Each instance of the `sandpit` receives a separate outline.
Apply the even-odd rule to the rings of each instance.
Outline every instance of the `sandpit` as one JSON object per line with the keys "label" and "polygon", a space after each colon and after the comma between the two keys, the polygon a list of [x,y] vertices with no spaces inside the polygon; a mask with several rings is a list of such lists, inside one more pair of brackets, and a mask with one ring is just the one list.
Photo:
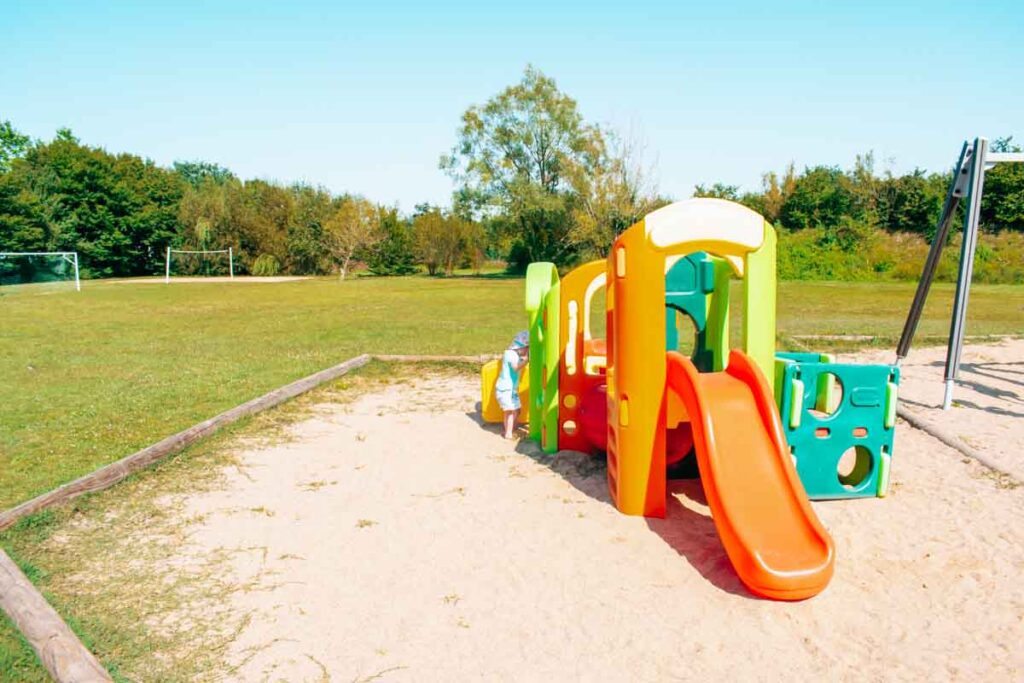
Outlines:
{"label": "sandpit", "polygon": [[[231,553],[229,579],[253,588],[231,593],[232,609],[250,617],[228,650],[232,680],[616,680],[860,678],[1020,679],[1024,672],[1024,489],[901,422],[897,438],[890,498],[813,504],[836,541],[836,576],[826,592],[803,603],[785,604],[754,599],[742,588],[725,557],[697,481],[674,482],[667,520],[620,516],[608,501],[603,461],[568,452],[550,459],[528,442],[507,443],[476,419],[477,384],[472,376],[445,376],[387,387],[347,405],[319,405],[314,417],[292,426],[289,442],[248,448],[215,491],[191,495],[186,505],[195,520],[179,553],[183,565],[229,548],[260,548],[259,552]],[[998,420],[1004,438],[1024,442],[1024,421],[966,406],[980,414],[968,420]],[[1022,357],[1017,348],[973,351]],[[264,514],[238,515],[238,509],[260,509]]]}

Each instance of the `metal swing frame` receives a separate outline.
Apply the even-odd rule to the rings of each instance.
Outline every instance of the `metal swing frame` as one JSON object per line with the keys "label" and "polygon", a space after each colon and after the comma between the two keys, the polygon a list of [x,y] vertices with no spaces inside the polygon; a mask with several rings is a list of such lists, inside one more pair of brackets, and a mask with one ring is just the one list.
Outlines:
{"label": "metal swing frame", "polygon": [[1024,163],[1024,153],[1007,153],[989,152],[989,140],[980,137],[963,143],[927,259],[897,347],[897,366],[908,355],[913,337],[916,331],[955,215],[961,201],[966,197],[967,205],[963,228],[963,238],[948,343],[944,376],[945,388],[942,406],[944,411],[952,405],[954,385],[958,375],[963,348],[969,293],[978,238],[980,214],[986,172],[1000,163]]}

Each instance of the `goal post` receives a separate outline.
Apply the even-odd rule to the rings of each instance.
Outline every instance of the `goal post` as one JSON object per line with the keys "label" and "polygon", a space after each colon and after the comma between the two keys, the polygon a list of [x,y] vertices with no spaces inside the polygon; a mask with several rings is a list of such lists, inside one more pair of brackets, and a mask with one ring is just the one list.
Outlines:
{"label": "goal post", "polygon": [[204,257],[208,255],[226,254],[228,262],[229,278],[233,280],[234,276],[233,261],[233,248],[229,248],[220,250],[185,250],[173,249],[168,246],[165,252],[165,284],[170,284],[171,278],[171,268],[172,260],[174,255],[198,255]]}
{"label": "goal post", "polygon": [[[25,269],[29,273],[28,277],[32,277],[38,270],[50,270],[50,274],[56,277],[59,273],[55,272],[53,268],[38,268],[33,264],[34,260],[49,258],[59,259],[58,268],[62,271],[70,266],[73,274],[76,291],[81,291],[79,261],[77,252],[62,252],[0,252],[0,266],[13,259],[23,259],[23,263],[28,262],[21,268],[22,272],[18,277],[25,277],[24,273]],[[4,269],[0,267],[0,284],[3,284]]]}

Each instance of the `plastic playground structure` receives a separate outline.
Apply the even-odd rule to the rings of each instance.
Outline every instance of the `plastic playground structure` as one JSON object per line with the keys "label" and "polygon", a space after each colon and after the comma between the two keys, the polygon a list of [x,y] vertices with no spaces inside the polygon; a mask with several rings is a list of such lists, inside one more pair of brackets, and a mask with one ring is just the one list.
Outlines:
{"label": "plastic playground structure", "polygon": [[[525,304],[530,330],[530,362],[521,386],[523,409],[520,418],[547,454],[567,450],[606,454],[608,486],[613,503],[623,514],[665,517],[669,468],[695,457],[711,514],[725,550],[741,581],[756,596],[795,601],[816,595],[826,587],[834,570],[834,545],[808,500],[886,496],[894,438],[899,371],[897,366],[837,364],[825,353],[776,353],[776,238],[774,228],[755,211],[726,200],[701,198],[674,203],[651,213],[616,238],[607,259],[583,264],[560,278],[553,263],[533,263],[527,271]],[[740,348],[729,348],[730,280],[742,279]],[[498,361],[481,369],[483,418],[500,422],[501,413],[492,394]],[[606,340],[592,336],[590,317],[592,298],[603,287],[606,295]],[[695,332],[691,353],[681,354],[681,322],[688,317]]]}

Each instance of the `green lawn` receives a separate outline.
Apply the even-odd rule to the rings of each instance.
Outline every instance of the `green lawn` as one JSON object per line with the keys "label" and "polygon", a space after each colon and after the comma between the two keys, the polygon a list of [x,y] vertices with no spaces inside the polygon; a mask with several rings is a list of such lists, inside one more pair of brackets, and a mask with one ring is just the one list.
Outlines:
{"label": "green lawn", "polygon": [[[273,284],[243,283],[173,284],[86,282],[80,294],[69,290],[0,290],[0,384],[5,401],[0,402],[0,510],[14,505],[273,388],[363,352],[443,354],[496,353],[525,322],[522,310],[522,280],[493,277],[440,279],[410,278],[363,278],[341,283],[330,278]],[[890,341],[898,335],[914,287],[910,284],[787,283],[780,285],[778,321],[783,346],[793,334],[871,334]],[[976,286],[973,291],[969,334],[1024,334],[1024,286]],[[940,338],[947,331],[951,287],[938,285],[918,334]]]}

